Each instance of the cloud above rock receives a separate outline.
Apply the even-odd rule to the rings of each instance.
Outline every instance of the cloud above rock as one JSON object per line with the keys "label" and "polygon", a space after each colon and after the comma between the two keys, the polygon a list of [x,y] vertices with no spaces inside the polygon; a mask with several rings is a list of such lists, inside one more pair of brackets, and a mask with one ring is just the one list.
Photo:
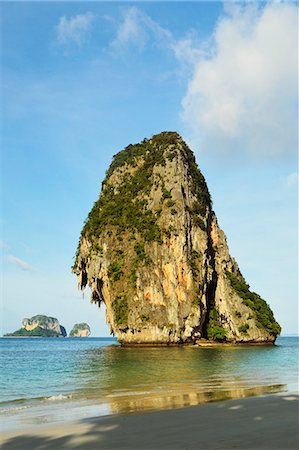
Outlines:
{"label": "cloud above rock", "polygon": [[186,125],[190,128],[193,137],[202,147],[202,151],[217,152],[247,152],[266,156],[297,154],[297,100],[298,96],[297,77],[298,28],[297,7],[290,3],[268,3],[263,7],[251,4],[242,5],[227,4],[224,14],[218,22],[211,40],[205,47],[205,51],[199,52],[188,87],[187,92],[183,100],[183,111],[182,116]]}
{"label": "cloud above rock", "polygon": [[86,13],[68,17],[64,16],[60,17],[59,22],[56,28],[57,38],[57,43],[63,45],[69,45],[74,44],[80,47],[85,41],[88,33],[90,30],[93,22],[95,18],[94,14],[90,12],[86,12]]}
{"label": "cloud above rock", "polygon": [[[113,52],[133,52],[140,54],[154,47],[173,55],[180,67],[186,69],[178,73],[185,78],[186,90],[182,100],[181,118],[186,130],[185,136],[193,147],[210,154],[240,156],[248,155],[258,158],[274,157],[289,159],[296,158],[298,143],[297,131],[298,125],[298,9],[296,4],[291,2],[241,3],[226,2],[212,33],[203,41],[199,40],[197,31],[193,29],[178,37],[169,29],[163,27],[141,9],[132,5],[122,10],[119,18],[101,17],[111,23],[114,29],[114,36],[107,47]],[[84,44],[97,16],[89,12],[75,16],[61,17],[57,26],[57,42],[65,47],[74,46],[80,47]]]}

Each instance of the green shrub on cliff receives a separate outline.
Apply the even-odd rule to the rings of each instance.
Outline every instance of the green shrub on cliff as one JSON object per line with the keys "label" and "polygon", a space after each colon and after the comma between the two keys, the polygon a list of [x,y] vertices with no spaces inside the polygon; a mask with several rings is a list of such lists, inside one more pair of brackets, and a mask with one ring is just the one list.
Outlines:
{"label": "green shrub on cliff", "polygon": [[167,155],[167,159],[172,162],[175,157],[177,156],[177,152],[175,150],[171,150]]}
{"label": "green shrub on cliff", "polygon": [[[114,227],[119,235],[128,230],[132,233],[136,231],[143,236],[146,241],[154,241],[161,242],[161,231],[157,222],[157,217],[154,212],[148,209],[147,200],[143,197],[149,194],[153,183],[152,176],[155,165],[161,163],[161,153],[147,141],[146,143],[133,146],[117,155],[115,157],[107,173],[106,179],[103,185],[103,190],[100,197],[95,203],[89,214],[82,231],[83,235],[91,236],[95,237],[100,235],[105,226]],[[126,162],[131,164],[137,156],[143,156],[144,160],[142,165],[131,175],[122,178],[116,191],[108,182],[109,177],[115,169]],[[140,198],[140,193],[142,193],[143,198]]]}
{"label": "green shrub on cliff", "polygon": [[128,306],[127,299],[125,294],[119,294],[115,299],[112,304],[112,306],[114,314],[114,319],[117,326],[125,325],[127,324],[128,316]]}
{"label": "green shrub on cliff", "polygon": [[202,231],[206,231],[206,227],[205,223],[202,218],[198,216],[194,216],[193,219],[193,221],[194,225],[199,227]]}
{"label": "green shrub on cliff", "polygon": [[198,308],[200,307],[201,301],[201,296],[196,294],[193,299],[192,304],[194,306]]}
{"label": "green shrub on cliff", "polygon": [[111,281],[118,281],[123,275],[123,273],[121,265],[119,262],[113,262],[109,264],[108,269],[108,275]]}
{"label": "green shrub on cliff", "polygon": [[202,216],[204,216],[206,211],[206,205],[201,205],[197,200],[192,208],[188,207],[186,207],[186,208],[189,213],[191,218],[194,225],[197,226],[204,231],[206,231],[206,226]]}
{"label": "green shrub on cliff", "polygon": [[145,157],[147,165],[154,164],[159,164],[163,166],[166,164],[163,152],[169,145],[176,144],[179,135],[175,132],[163,132],[152,137],[152,139],[144,139],[141,143],[135,144],[130,144],[123,150],[115,155],[114,154],[113,160],[107,172],[105,182],[114,171],[126,164],[133,165],[133,166],[137,164],[138,158]]}
{"label": "green shrub on cliff", "polygon": [[201,203],[197,200],[198,201],[195,201],[192,207],[192,212],[194,215],[198,215],[205,216],[206,212],[206,205]]}
{"label": "green shrub on cliff", "polygon": [[224,328],[220,326],[216,326],[212,327],[209,327],[207,331],[208,333],[208,337],[209,339],[221,342],[225,340],[227,335],[227,334]]}
{"label": "green shrub on cliff", "polygon": [[196,250],[192,250],[189,258],[188,261],[190,267],[193,275],[196,278],[198,276],[199,272],[198,264],[200,259],[200,255]]}
{"label": "green shrub on cliff", "polygon": [[162,195],[161,199],[162,201],[166,199],[171,199],[172,197],[171,190],[167,190],[164,186],[163,184],[162,187]]}
{"label": "green shrub on cliff", "polygon": [[201,206],[201,211],[203,212],[205,207],[211,208],[212,202],[208,187],[206,183],[205,179],[198,167],[196,163],[195,156],[184,142],[185,158],[186,164],[188,172],[188,176],[191,177],[192,182],[191,191],[196,197]]}
{"label": "green shrub on cliff", "polygon": [[227,334],[226,330],[222,327],[220,320],[219,314],[217,310],[213,308],[209,312],[209,319],[207,325],[207,336],[209,340],[224,341],[226,338]]}
{"label": "green shrub on cliff", "polygon": [[136,263],[136,268],[139,262],[143,262],[147,265],[150,264],[151,261],[148,255],[146,254],[143,243],[137,242],[134,247],[134,249],[137,255],[137,257],[135,261]]}
{"label": "green shrub on cliff", "polygon": [[246,324],[242,324],[238,329],[239,331],[243,333],[247,333],[247,332],[249,328],[249,324],[245,323]]}
{"label": "green shrub on cliff", "polygon": [[259,295],[254,292],[251,292],[249,286],[245,281],[241,275],[237,276],[237,275],[227,271],[226,275],[231,285],[236,292],[242,299],[244,304],[250,308],[254,312],[255,316],[255,320],[257,327],[262,328],[269,332],[271,334],[275,336],[279,335],[281,331],[280,325],[276,322],[272,311],[268,304]]}
{"label": "green shrub on cliff", "polygon": [[167,207],[171,208],[171,207],[175,206],[176,202],[173,200],[171,199],[166,202]]}

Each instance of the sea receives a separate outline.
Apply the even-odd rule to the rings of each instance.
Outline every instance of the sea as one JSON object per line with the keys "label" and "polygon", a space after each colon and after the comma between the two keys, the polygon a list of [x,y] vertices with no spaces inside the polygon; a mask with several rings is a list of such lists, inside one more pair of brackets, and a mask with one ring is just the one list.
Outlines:
{"label": "sea", "polygon": [[0,338],[1,384],[0,421],[2,431],[31,428],[39,424],[52,424],[86,417],[184,407],[212,401],[275,393],[298,392],[298,373],[299,337],[279,337],[274,345],[261,346],[245,345],[205,348],[193,346],[161,347],[121,347],[114,338],[90,338]]}

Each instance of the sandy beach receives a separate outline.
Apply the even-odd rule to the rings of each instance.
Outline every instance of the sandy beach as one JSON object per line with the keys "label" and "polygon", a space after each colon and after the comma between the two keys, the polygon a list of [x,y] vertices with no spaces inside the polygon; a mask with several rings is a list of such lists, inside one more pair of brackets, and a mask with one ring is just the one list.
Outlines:
{"label": "sandy beach", "polygon": [[103,417],[93,417],[74,422],[67,422],[55,425],[39,426],[29,431],[2,433],[1,450],[42,450],[58,449],[65,450],[69,449],[84,450],[102,449],[155,450],[164,449],[179,450],[212,449],[291,450],[299,449],[299,441],[298,423],[299,413],[299,394],[287,393],[283,395],[273,395],[210,403],[199,406],[170,410],[126,415],[122,414]]}

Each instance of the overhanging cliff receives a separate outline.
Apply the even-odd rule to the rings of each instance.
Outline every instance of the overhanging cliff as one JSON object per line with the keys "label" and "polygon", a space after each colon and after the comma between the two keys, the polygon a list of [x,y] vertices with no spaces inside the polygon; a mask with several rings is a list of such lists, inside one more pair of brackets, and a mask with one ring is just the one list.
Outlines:
{"label": "overhanging cliff", "polygon": [[161,344],[194,342],[202,338],[211,340],[237,342],[274,342],[281,329],[266,302],[258,295],[250,291],[234,259],[230,256],[225,235],[218,225],[205,179],[196,165],[194,155],[179,135],[173,132],[164,132],[135,145],[130,145],[115,156],[102,185],[102,191],[89,214],[82,231],[73,270],[77,276],[80,289],[84,289],[88,284],[91,289],[91,302],[106,304],[107,319],[113,334],[117,333],[120,342]]}

